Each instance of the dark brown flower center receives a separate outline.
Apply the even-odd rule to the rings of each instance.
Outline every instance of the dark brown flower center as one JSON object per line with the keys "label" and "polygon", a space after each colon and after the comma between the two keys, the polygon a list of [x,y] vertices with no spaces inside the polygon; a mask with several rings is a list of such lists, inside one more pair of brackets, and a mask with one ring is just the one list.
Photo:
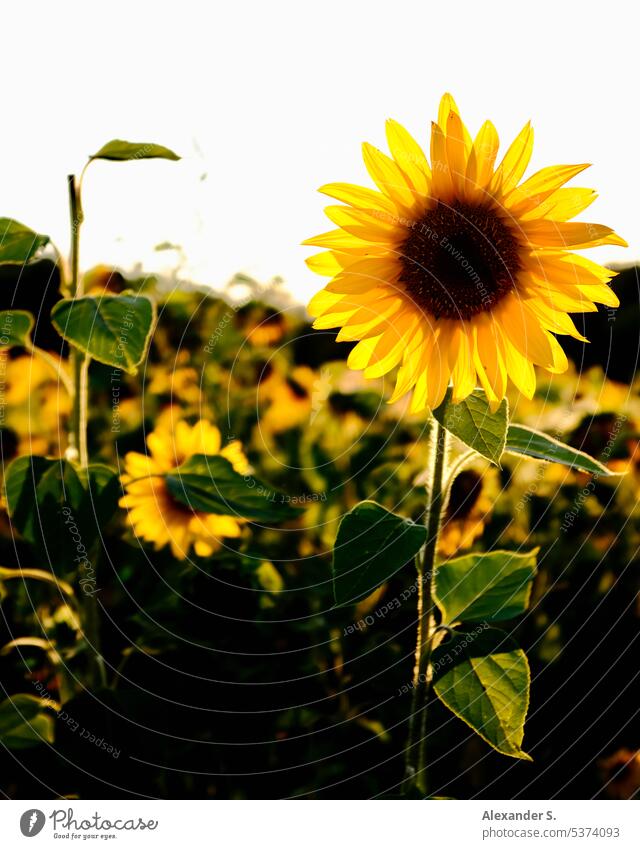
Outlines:
{"label": "dark brown flower center", "polygon": [[400,281],[414,302],[422,309],[438,318],[468,319],[483,311],[489,311],[514,287],[516,276],[521,269],[520,246],[515,235],[500,215],[490,207],[479,207],[460,202],[450,205],[439,203],[414,223],[401,250],[402,273]]}

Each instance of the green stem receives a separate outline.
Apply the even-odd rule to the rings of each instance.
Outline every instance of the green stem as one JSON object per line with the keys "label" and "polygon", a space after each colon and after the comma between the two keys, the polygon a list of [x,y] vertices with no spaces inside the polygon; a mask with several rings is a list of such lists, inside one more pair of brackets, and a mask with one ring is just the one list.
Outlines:
{"label": "green stem", "polygon": [[427,535],[425,545],[416,559],[418,587],[418,619],[411,712],[409,723],[409,737],[405,753],[405,777],[403,788],[405,795],[415,788],[423,795],[429,795],[426,761],[426,744],[427,712],[433,674],[430,662],[436,634],[433,594],[435,567],[439,533],[446,501],[446,494],[443,484],[446,454],[446,431],[433,419],[431,429],[429,466],[432,470],[430,485],[427,493],[426,520]]}
{"label": "green stem", "polygon": [[[80,464],[81,468],[86,468],[89,461],[87,439],[88,409],[88,378],[90,357],[71,346],[70,360],[73,389],[73,401],[67,458]],[[80,229],[84,219],[81,200],[81,187],[82,175],[79,182],[75,175],[69,175],[68,180],[71,234],[69,294],[72,299],[83,297],[83,282],[79,272],[79,251]],[[84,606],[84,624],[85,638],[93,655],[94,683],[106,687],[106,671],[100,648],[100,623],[98,603],[95,594],[86,594]],[[97,554],[94,560],[94,570],[97,575]]]}
{"label": "green stem", "polygon": [[79,459],[81,467],[86,468],[89,462],[87,437],[88,417],[88,384],[90,357],[89,355],[82,355],[78,351],[78,359],[80,359],[78,393],[79,400],[78,409],[78,437]]}
{"label": "green stem", "polygon": [[[71,236],[69,293],[71,298],[83,297],[82,283],[79,273],[79,243],[80,229],[83,218],[79,187],[75,175],[68,175],[68,182]],[[67,450],[67,459],[80,462],[84,466],[81,455],[81,447],[83,440],[81,433],[82,421],[83,417],[82,412],[83,401],[81,392],[82,376],[82,364],[83,354],[71,346],[70,357],[70,363],[72,379],[74,389],[69,434],[69,446]]]}

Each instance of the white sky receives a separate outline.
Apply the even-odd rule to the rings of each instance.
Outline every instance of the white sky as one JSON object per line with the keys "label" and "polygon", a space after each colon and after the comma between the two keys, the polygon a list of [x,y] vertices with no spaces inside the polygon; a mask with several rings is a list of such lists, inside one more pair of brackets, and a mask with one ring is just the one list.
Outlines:
{"label": "white sky", "polygon": [[384,145],[384,119],[392,116],[406,125],[424,144],[442,92],[451,90],[473,134],[487,116],[493,120],[505,145],[530,117],[537,133],[532,170],[555,163],[593,162],[577,183],[598,189],[601,198],[582,216],[612,226],[630,242],[630,249],[604,248],[590,254],[602,262],[640,258],[637,45],[640,7],[630,2],[483,2],[435,3],[404,0],[325,0],[313,3],[257,0],[246,2],[46,2],[4,6],[0,60],[4,133],[0,142],[0,215],[13,217],[51,236],[64,251],[68,246],[66,173],[80,170],[87,156],[113,137],[166,144],[184,157],[183,162],[94,163],[85,180],[82,266],[104,262],[129,267],[139,260],[147,270],[167,270],[177,256],[152,250],[163,240],[183,245],[186,256],[183,276],[219,287],[237,270],[265,279],[281,274],[296,297],[306,299],[319,285],[302,260],[310,253],[299,241],[331,227],[322,212],[325,201],[315,190],[324,183],[340,180],[370,184],[360,157],[360,141]]}

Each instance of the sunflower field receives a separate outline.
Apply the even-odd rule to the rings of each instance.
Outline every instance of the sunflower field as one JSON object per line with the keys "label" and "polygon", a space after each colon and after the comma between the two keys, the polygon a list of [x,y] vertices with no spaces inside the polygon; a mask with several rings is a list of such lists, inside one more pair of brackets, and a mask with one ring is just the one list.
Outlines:
{"label": "sunflower field", "polygon": [[[548,166],[523,181],[534,143],[529,124],[499,158],[497,130],[487,121],[472,140],[451,97],[445,94],[426,151],[399,124],[387,122],[388,155],[366,144],[363,153],[373,186],[334,183],[321,190],[335,200],[326,210],[336,229],[307,241],[319,249],[307,262],[326,279],[306,311],[276,279],[267,286],[239,274],[220,292],[81,264],[82,178],[69,177],[71,256],[63,259],[48,237],[8,217],[0,220],[0,433],[3,485],[0,518],[0,758],[4,793],[11,798],[531,798],[630,798],[640,789],[637,683],[640,399],[632,351],[638,346],[638,269],[606,269],[573,250],[625,242],[606,226],[571,221],[596,198],[592,190],[564,186],[587,166]],[[113,140],[88,159],[109,162],[179,158],[166,147]]]}

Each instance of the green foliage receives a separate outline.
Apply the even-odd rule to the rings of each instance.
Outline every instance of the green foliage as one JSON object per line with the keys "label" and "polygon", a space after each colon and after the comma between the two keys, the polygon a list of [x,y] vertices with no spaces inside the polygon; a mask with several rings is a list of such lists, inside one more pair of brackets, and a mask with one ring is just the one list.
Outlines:
{"label": "green foliage", "polygon": [[286,496],[249,475],[244,476],[237,473],[227,459],[219,455],[211,456],[199,454],[191,457],[182,465],[165,476],[167,488],[176,500],[193,510],[267,522],[278,522],[293,518],[300,512],[290,505]]}
{"label": "green foliage", "polygon": [[87,556],[100,534],[102,528],[114,513],[119,491],[118,477],[104,465],[96,464],[79,473],[71,463],[63,459],[53,459],[37,456],[22,456],[13,461],[5,471],[5,495],[12,524],[46,563],[53,559],[52,565],[58,564],[63,572],[72,572],[79,559]]}
{"label": "green foliage", "polygon": [[150,143],[138,143],[130,142],[118,139],[115,139],[105,144],[97,153],[91,155],[90,160],[100,159],[114,161],[125,161],[145,159],[161,158],[176,161],[181,158],[171,150],[161,145]]}
{"label": "green foliage", "polygon": [[495,551],[488,553],[474,553],[451,560],[439,566],[436,573],[434,598],[442,614],[444,624],[460,621],[495,621],[513,618],[525,612],[528,606],[531,592],[531,585],[536,573],[536,550],[523,554],[506,551]]}
{"label": "green foliage", "polygon": [[28,347],[31,345],[30,334],[34,324],[34,320],[33,316],[30,312],[21,310],[5,310],[0,312],[0,348],[21,347]]}
{"label": "green foliage", "polygon": [[84,297],[75,299],[63,299],[54,306],[51,315],[53,323],[60,334],[72,345],[100,362],[123,370],[131,374],[135,374],[148,349],[155,318],[154,304],[148,297],[129,294],[115,296]]}
{"label": "green foliage", "polygon": [[0,218],[0,264],[22,264],[27,263],[36,258],[40,250],[50,242],[49,237],[35,232],[21,223],[9,218]]}
{"label": "green foliage", "polygon": [[530,675],[526,654],[502,631],[486,627],[469,633],[456,633],[433,651],[434,688],[437,695],[446,706],[495,749],[505,755],[519,759],[532,760],[521,748],[524,732],[524,722],[528,707]]}
{"label": "green foliage", "polygon": [[364,501],[354,507],[341,521],[333,551],[333,583],[335,600],[338,605],[350,604],[366,596],[390,578],[403,566],[416,555],[426,540],[426,527],[392,513],[373,501]]}
{"label": "green foliage", "polygon": [[54,737],[54,722],[53,717],[43,711],[43,702],[38,698],[29,694],[17,694],[0,703],[0,742],[10,749],[22,749],[29,748],[44,742],[53,743]]}
{"label": "green foliage", "polygon": [[606,466],[585,453],[561,442],[553,437],[529,427],[519,424],[511,424],[508,431],[506,448],[508,452],[567,466],[572,469],[600,476],[608,476],[615,475]]}
{"label": "green foliage", "polygon": [[7,468],[5,474],[5,494],[9,513],[13,525],[20,533],[24,539],[33,545],[39,545],[43,536],[47,537],[46,528],[52,517],[51,512],[56,517],[63,505],[68,505],[73,510],[77,510],[81,505],[84,491],[73,466],[65,460],[56,460],[38,456],[22,456],[14,460]]}
{"label": "green foliage", "polygon": [[508,423],[508,405],[505,398],[501,403],[497,410],[492,413],[484,391],[476,388],[464,401],[454,405],[451,400],[451,389],[448,389],[444,401],[432,414],[444,428],[482,456],[499,466],[501,457],[505,447]]}

